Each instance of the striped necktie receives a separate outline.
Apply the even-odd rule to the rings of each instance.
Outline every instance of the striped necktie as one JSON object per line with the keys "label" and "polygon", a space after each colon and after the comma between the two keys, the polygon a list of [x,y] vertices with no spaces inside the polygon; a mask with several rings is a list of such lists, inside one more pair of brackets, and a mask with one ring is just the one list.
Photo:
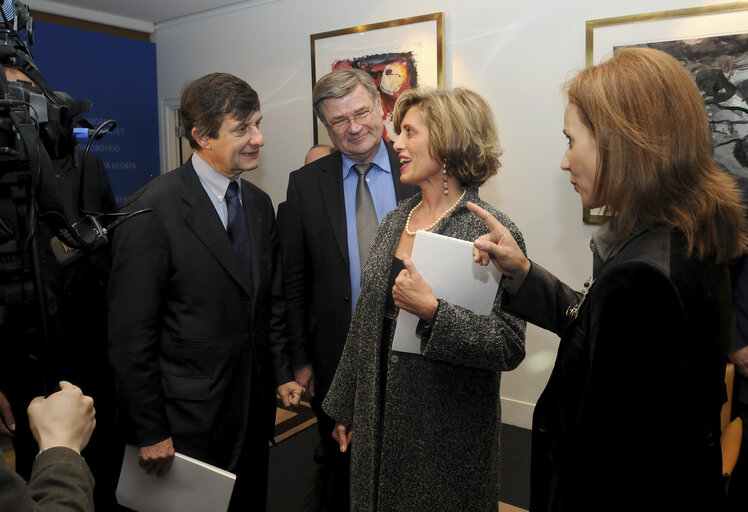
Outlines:
{"label": "striped necktie", "polygon": [[375,208],[369,188],[366,181],[366,175],[371,168],[373,164],[369,163],[367,164],[355,164],[354,167],[359,176],[356,192],[356,207],[357,227],[361,268],[363,269],[365,263],[369,255],[378,227],[378,222]]}

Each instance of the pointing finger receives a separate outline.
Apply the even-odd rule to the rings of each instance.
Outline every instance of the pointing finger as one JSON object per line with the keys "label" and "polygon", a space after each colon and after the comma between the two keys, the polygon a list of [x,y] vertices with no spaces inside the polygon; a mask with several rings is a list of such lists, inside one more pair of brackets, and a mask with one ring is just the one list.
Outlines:
{"label": "pointing finger", "polygon": [[492,233],[496,232],[500,232],[504,226],[487,211],[481,207],[471,202],[467,202],[467,207],[471,212],[484,222],[489,229]]}

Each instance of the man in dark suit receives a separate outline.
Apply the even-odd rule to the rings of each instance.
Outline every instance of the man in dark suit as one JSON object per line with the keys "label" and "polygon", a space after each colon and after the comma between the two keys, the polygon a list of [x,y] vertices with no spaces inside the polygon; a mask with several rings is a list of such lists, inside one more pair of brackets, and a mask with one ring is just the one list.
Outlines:
{"label": "man in dark suit", "polygon": [[123,423],[129,442],[139,447],[141,467],[160,474],[167,471],[175,450],[238,474],[229,510],[265,510],[267,483],[268,442],[274,425],[276,384],[284,402],[297,404],[303,388],[296,383],[283,349],[286,341],[278,242],[271,200],[261,189],[239,178],[241,173],[256,168],[264,139],[259,129],[261,117],[258,95],[246,82],[227,73],[212,73],[193,82],[184,90],[181,102],[182,123],[194,152],[187,164],[156,179],[136,194],[126,211],[149,210],[123,223],[115,232],[110,283],[109,346]]}
{"label": "man in dark suit", "polygon": [[[313,102],[315,113],[327,128],[328,134],[338,151],[308,164],[290,174],[286,202],[279,208],[278,219],[283,251],[284,279],[288,311],[290,353],[297,381],[308,390],[318,421],[321,443],[314,456],[320,465],[317,510],[348,510],[348,454],[341,454],[331,435],[335,422],[320,410],[341,356],[352,314],[359,295],[361,270],[378,223],[399,201],[415,193],[417,188],[400,184],[399,160],[391,145],[383,140],[383,112],[378,90],[370,76],[364,70],[348,69],[333,72],[321,78],[313,89]],[[364,237],[360,207],[362,188],[368,189],[376,214],[368,237]]]}

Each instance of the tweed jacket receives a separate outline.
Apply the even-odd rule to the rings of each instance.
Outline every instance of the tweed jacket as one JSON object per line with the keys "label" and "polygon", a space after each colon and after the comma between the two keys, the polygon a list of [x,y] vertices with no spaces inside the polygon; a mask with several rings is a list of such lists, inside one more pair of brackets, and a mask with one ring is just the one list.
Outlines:
{"label": "tweed jacket", "polygon": [[[502,309],[502,293],[497,294],[491,314],[483,317],[440,299],[430,334],[422,339],[422,354],[381,351],[385,298],[389,292],[388,278],[397,244],[409,213],[421,198],[421,193],[403,202],[386,216],[379,229],[362,277],[362,289],[339,367],[322,408],[333,418],[353,430],[351,461],[351,510],[355,512],[381,510],[475,511],[496,510],[499,492],[500,371],[514,369],[524,357],[525,323]],[[523,248],[523,238],[512,220],[478,198],[477,186],[470,186],[455,210],[437,225],[433,232],[470,241],[488,232],[482,222],[467,210],[465,203],[470,200],[487,209],[508,227]],[[387,358],[385,402],[380,397],[380,358]]]}
{"label": "tweed jacket", "polygon": [[8,467],[4,457],[0,453],[0,510],[18,512],[93,512],[94,508],[93,495],[94,479],[84,459],[73,450],[63,447],[54,447],[46,450],[37,456],[33,464],[30,480],[27,486],[21,477]]}
{"label": "tweed jacket", "polygon": [[595,279],[574,320],[565,313],[569,304],[579,304],[579,295],[535,263],[517,293],[507,302],[507,309],[561,336],[556,362],[547,385],[536,404],[533,420],[530,512],[661,510],[720,511],[724,490],[721,479],[720,412],[724,396],[724,365],[730,323],[730,282],[727,266],[689,258],[685,238],[680,231],[645,229],[619,245],[606,246],[593,236]]}

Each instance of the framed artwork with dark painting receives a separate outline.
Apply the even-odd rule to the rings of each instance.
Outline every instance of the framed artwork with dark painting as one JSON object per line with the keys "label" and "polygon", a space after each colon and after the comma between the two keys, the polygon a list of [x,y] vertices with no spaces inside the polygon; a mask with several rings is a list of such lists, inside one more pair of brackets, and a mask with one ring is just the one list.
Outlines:
{"label": "framed artwork with dark painting", "polygon": [[[693,76],[703,96],[711,127],[715,161],[729,173],[748,179],[748,1],[593,20],[586,22],[586,66],[596,65],[620,48],[631,46],[645,46],[665,51],[680,60]],[[597,224],[602,218],[600,212],[584,209],[583,221]]]}
{"label": "framed artwork with dark painting", "polygon": [[[444,87],[444,13],[434,13],[425,15],[354,27],[310,35],[312,70],[312,86],[324,75],[337,69],[358,68],[367,71],[379,88],[384,114],[384,139],[390,140],[395,138],[391,117],[396,100],[403,91],[417,86]],[[314,116],[314,144],[331,144],[324,125]]]}

